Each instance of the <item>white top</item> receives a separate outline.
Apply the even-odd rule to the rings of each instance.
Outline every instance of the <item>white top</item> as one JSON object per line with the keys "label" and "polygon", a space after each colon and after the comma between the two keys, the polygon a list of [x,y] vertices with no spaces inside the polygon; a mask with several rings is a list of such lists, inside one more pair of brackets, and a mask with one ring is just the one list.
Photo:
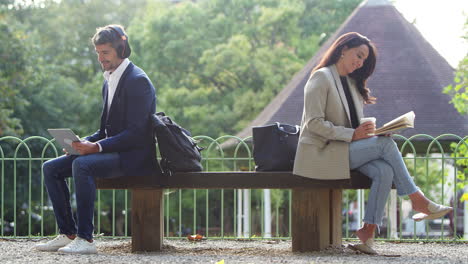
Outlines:
{"label": "white top", "polygon": [[107,112],[109,112],[115,92],[121,77],[123,73],[129,64],[130,62],[128,58],[125,58],[122,62],[117,68],[114,72],[106,71],[103,74],[103,75],[106,81],[107,79],[108,85],[107,108]]}

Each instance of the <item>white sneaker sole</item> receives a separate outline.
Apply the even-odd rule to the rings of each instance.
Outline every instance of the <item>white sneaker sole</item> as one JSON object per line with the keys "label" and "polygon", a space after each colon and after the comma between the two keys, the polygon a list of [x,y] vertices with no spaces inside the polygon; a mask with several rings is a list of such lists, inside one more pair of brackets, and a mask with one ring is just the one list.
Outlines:
{"label": "white sneaker sole", "polygon": [[34,246],[35,250],[43,252],[54,252],[58,251],[59,248],[54,249],[48,248],[43,249],[45,248],[43,248],[35,247]]}
{"label": "white sneaker sole", "polygon": [[79,251],[74,250],[70,250],[69,248],[64,247],[59,249],[58,248],[58,253],[69,254],[96,254],[98,253],[97,248],[89,248],[85,250]]}
{"label": "white sneaker sole", "polygon": [[59,253],[66,254],[96,254],[98,253],[96,249],[96,251],[87,251],[83,252],[75,251],[62,251],[58,250],[57,252]]}

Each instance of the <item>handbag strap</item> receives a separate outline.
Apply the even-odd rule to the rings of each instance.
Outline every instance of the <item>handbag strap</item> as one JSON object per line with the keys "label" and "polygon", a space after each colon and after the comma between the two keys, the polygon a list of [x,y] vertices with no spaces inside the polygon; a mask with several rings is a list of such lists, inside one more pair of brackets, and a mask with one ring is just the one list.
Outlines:
{"label": "handbag strap", "polygon": [[300,129],[301,128],[297,125],[293,126],[291,125],[287,125],[292,127],[296,130],[294,132],[290,132],[285,130],[284,128],[284,124],[283,127],[279,122],[275,122],[275,123],[280,131],[281,131],[287,134],[295,134],[299,133]]}

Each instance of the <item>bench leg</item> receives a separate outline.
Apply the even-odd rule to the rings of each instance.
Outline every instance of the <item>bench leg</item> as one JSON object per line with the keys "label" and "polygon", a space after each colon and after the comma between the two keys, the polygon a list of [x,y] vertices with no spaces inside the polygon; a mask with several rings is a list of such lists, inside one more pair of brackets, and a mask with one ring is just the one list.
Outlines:
{"label": "bench leg", "polygon": [[161,251],[162,247],[163,233],[163,189],[132,189],[132,219],[131,223],[132,231],[132,252],[143,251]]}
{"label": "bench leg", "polygon": [[293,189],[292,198],[292,251],[305,252],[322,250],[330,246],[340,246],[342,241],[342,228],[341,215],[342,191],[331,189]]}

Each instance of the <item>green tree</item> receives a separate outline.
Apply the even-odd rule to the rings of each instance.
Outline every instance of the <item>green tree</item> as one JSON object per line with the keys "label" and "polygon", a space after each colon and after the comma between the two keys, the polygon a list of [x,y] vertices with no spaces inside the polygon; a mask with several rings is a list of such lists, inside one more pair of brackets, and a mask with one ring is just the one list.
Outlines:
{"label": "green tree", "polygon": [[22,39],[26,38],[24,30],[9,16],[6,5],[8,2],[0,4],[0,58],[0,91],[1,95],[0,100],[0,135],[15,135],[23,133],[23,128],[21,124],[21,120],[13,115],[15,107],[18,108],[26,106],[28,102],[21,96],[19,88],[27,82],[27,74],[24,73],[27,69],[26,48],[23,44]]}
{"label": "green tree", "polygon": [[460,62],[455,73],[454,83],[447,86],[443,89],[443,93],[450,95],[452,98],[450,102],[461,115],[468,115],[468,89],[467,91],[468,83],[468,54]]}
{"label": "green tree", "polygon": [[351,13],[362,1],[358,0],[336,1],[310,0],[304,0],[302,1],[305,5],[305,11],[300,20],[300,26],[303,30],[303,37],[307,37],[316,34],[324,34],[329,37],[344,21]]}
{"label": "green tree", "polygon": [[[448,86],[443,89],[443,93],[450,95],[452,98],[450,102],[461,115],[468,115],[468,89],[467,91],[468,83],[468,55],[466,55],[460,62],[455,72],[454,83]],[[467,179],[468,169],[468,139],[466,139],[460,144],[452,143],[451,146],[454,151],[451,155],[452,157],[463,158],[455,160],[455,164],[457,167],[457,175],[459,188],[463,188],[465,184]],[[468,41],[468,18],[465,23],[465,33],[464,37],[465,41]],[[459,136],[465,136],[464,134]]]}
{"label": "green tree", "polygon": [[[468,83],[468,55],[463,58],[455,72],[454,83],[444,88],[444,93],[448,94],[452,97],[451,101],[450,101],[461,115],[468,115],[468,89],[467,91]],[[451,147],[454,152],[451,156],[453,157],[462,158],[455,160],[455,164],[457,167],[457,177],[459,181],[459,188],[463,188],[466,182],[468,173],[468,139],[466,139],[461,144],[453,143],[452,142]],[[466,37],[468,41],[468,33]],[[462,136],[467,136],[465,135],[459,135]]]}
{"label": "green tree", "polygon": [[[341,6],[341,1],[263,0],[259,1],[247,0],[237,0],[231,1],[213,0],[196,2],[186,1],[176,4],[165,2],[153,2],[149,3],[144,14],[134,20],[129,30],[134,39],[135,61],[141,64],[155,82],[158,90],[158,108],[172,116],[181,124],[188,127],[195,135],[203,134],[215,137],[224,134],[234,134],[245,127],[278,93],[313,54],[317,50],[321,40],[320,34],[334,30],[345,17],[357,5],[357,1],[349,1]],[[322,16],[316,24],[304,23],[310,15],[308,7],[317,10],[324,8],[333,15]],[[345,11],[336,12],[329,10],[338,6]],[[324,26],[332,20],[337,26]],[[333,5],[325,4],[333,1]]]}

